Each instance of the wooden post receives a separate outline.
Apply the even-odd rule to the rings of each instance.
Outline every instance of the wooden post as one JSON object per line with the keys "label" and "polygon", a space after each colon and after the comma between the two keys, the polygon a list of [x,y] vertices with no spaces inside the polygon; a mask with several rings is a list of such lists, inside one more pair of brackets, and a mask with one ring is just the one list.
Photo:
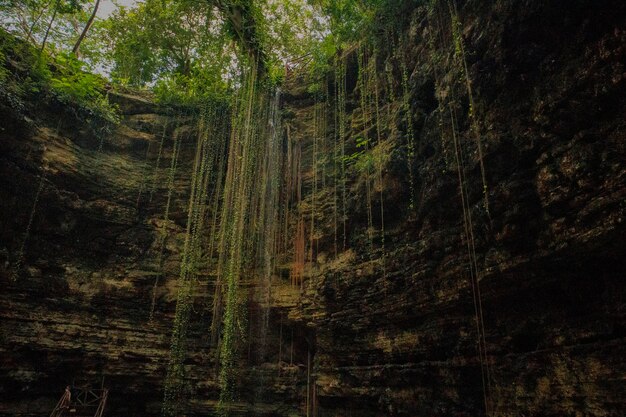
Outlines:
{"label": "wooden post", "polygon": [[294,336],[294,332],[292,327],[291,332],[291,340],[290,357],[290,366],[293,366],[293,356]]}
{"label": "wooden post", "polygon": [[279,340],[279,347],[278,364],[279,376],[280,374],[281,367],[280,365],[282,357],[282,333],[283,317],[281,313],[280,319],[280,323]]}
{"label": "wooden post", "polygon": [[309,345],[307,352],[307,386],[306,407],[306,417],[310,417],[310,370],[311,360],[310,347]]}

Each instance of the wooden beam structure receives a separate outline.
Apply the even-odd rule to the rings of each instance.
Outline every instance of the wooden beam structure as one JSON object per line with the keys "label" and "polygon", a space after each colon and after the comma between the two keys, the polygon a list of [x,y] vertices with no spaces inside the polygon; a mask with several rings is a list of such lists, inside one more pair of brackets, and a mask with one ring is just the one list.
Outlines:
{"label": "wooden beam structure", "polygon": [[102,417],[105,409],[109,390],[106,388],[95,389],[83,388],[74,388],[72,389],[68,386],[54,409],[49,417]]}

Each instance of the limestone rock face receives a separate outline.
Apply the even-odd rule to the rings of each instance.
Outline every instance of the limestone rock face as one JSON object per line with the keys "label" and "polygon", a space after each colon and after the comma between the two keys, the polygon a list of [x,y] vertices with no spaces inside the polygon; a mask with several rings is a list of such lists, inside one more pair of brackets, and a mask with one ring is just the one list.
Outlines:
{"label": "limestone rock face", "polygon": [[[77,121],[73,113],[46,103],[34,108],[29,122],[0,130],[0,214],[2,221],[0,235],[0,281],[4,290],[0,300],[0,416],[48,416],[68,384],[106,386],[110,391],[107,414],[139,417],[160,415],[171,337],[186,224],[191,174],[198,135],[196,123],[187,110],[163,108],[138,95],[111,93],[111,100],[121,105],[122,121],[110,134],[102,135],[88,123]],[[271,322],[277,324],[261,336],[251,331],[251,339],[267,338],[268,353],[261,355],[256,351],[242,359],[241,402],[234,406],[234,414],[287,415],[300,409],[303,375],[301,346],[287,343],[280,368],[278,340],[282,340],[280,322],[285,321],[284,340],[295,335],[287,323],[285,308],[296,305],[297,291],[285,286],[282,298],[276,298],[277,312],[271,311]],[[214,415],[219,396],[215,347],[210,344],[211,307],[215,272],[208,260],[196,287],[185,362],[185,405],[188,415]],[[163,234],[163,277],[158,262]],[[180,149],[175,165],[172,160],[177,142]],[[169,194],[171,199],[166,221],[165,211]],[[153,318],[150,322],[153,298],[155,302]]]}
{"label": "limestone rock face", "polygon": [[[359,51],[346,52],[346,120],[341,159],[334,76],[327,79],[331,100],[320,106],[294,74],[288,79],[282,101],[287,148],[300,150],[301,199],[292,205],[269,307],[251,279],[248,295],[250,333],[241,352],[236,415],[295,416],[466,416],[485,416],[485,391],[491,416],[625,416],[625,316],[626,156],[626,4],[619,0],[570,2],[505,0],[497,2],[457,2],[459,28],[451,30],[449,8],[411,7],[402,35],[369,61],[379,76],[364,90],[358,78]],[[111,388],[109,415],[150,417],[160,414],[197,132],[188,113],[159,107],[148,98],[113,92],[109,97],[123,109],[123,123],[110,135],[102,135],[57,106],[43,106],[24,123],[9,123],[0,130],[0,406],[0,416],[39,416],[49,413],[68,383],[86,381]],[[186,363],[186,416],[213,415],[219,395],[215,347],[209,341],[214,265],[209,259],[196,287]],[[289,275],[299,224],[304,223],[306,256],[302,286],[290,286]],[[154,320],[149,323],[161,233],[167,233],[163,261],[165,276],[157,284]],[[169,220],[163,220],[175,141],[181,142],[181,152],[172,183]],[[483,321],[478,327],[471,273],[477,272]],[[460,71],[454,47],[461,37],[467,71]],[[486,359],[481,360],[477,350],[483,327]],[[359,138],[369,138],[367,154],[356,144]],[[379,109],[372,104],[374,84],[379,94]],[[345,163],[345,198],[339,165]],[[402,81],[401,56],[405,57],[406,83]],[[470,115],[467,82],[471,86],[473,107]],[[324,133],[320,133],[320,114],[325,114]],[[480,130],[480,153],[474,129]]]}
{"label": "limestone rock face", "polygon": [[[3,294],[0,301],[1,331],[0,412],[4,415],[48,415],[65,386],[74,382],[100,384],[102,375],[116,393],[111,399],[113,408],[127,415],[155,414],[160,408],[162,382],[169,343],[169,324],[175,287],[162,282],[158,290],[156,320],[149,324],[151,293],[156,273],[154,250],[166,190],[165,185],[172,154],[173,129],[153,131],[133,123],[130,115],[113,134],[102,136],[82,125],[68,112],[44,109],[27,129],[2,130],[0,175],[2,231],[0,241]],[[184,227],[176,221],[183,217],[193,148],[192,138],[182,135],[181,163],[175,178],[175,191],[168,228],[173,236],[182,233]],[[152,128],[165,126],[161,119],[176,119],[176,114],[159,114],[156,105],[141,101],[130,108],[143,110]],[[171,278],[178,276],[175,267],[180,245],[173,242],[167,246],[165,265],[170,265]],[[159,169],[153,167],[162,138],[163,148]],[[21,257],[21,267],[16,271],[15,266]]]}
{"label": "limestone rock face", "polygon": [[[576,6],[555,2],[462,2],[458,2],[458,18],[475,108],[473,114],[481,134],[488,212],[484,204],[479,152],[467,106],[469,100],[463,73],[454,67],[454,37],[448,8],[417,7],[396,51],[380,51],[375,63],[379,77],[381,138],[362,116],[376,111],[363,105],[363,91],[357,77],[359,51],[346,55],[348,131],[344,139],[346,156],[358,152],[357,139],[368,135],[374,154],[380,146],[388,156],[380,174],[370,170],[370,198],[357,164],[348,167],[345,248],[343,244],[341,191],[319,188],[313,198],[313,173],[303,174],[305,225],[310,221],[312,199],[317,199],[315,252],[318,260],[307,264],[308,277],[297,309],[290,310],[290,319],[308,324],[315,332],[314,371],[317,413],[321,416],[477,416],[485,413],[474,300],[470,276],[470,254],[475,251],[487,357],[483,362],[491,416],[622,416],[626,411],[623,377],[625,371],[624,316],[626,157],[626,96],[624,3],[604,2],[600,11],[584,1]],[[301,142],[305,162],[313,151],[311,122],[315,112],[309,96],[295,94],[287,98],[293,125],[291,136]],[[412,159],[403,108],[400,64],[389,56],[405,56],[415,155]],[[464,196],[471,219],[474,249],[468,252],[451,116],[462,155]],[[385,93],[385,72],[391,71],[396,99]],[[333,201],[338,201],[339,238],[334,237]],[[408,207],[411,198],[409,165],[412,171],[414,208]],[[380,201],[384,207],[384,242],[381,233]],[[316,146],[332,139],[333,131]]]}

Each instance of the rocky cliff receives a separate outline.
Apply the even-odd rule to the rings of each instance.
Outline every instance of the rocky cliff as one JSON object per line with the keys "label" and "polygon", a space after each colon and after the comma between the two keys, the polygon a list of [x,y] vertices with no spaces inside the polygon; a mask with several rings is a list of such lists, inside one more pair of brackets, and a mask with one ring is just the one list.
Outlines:
{"label": "rocky cliff", "polygon": [[[381,134],[377,142],[376,127],[362,120],[373,107],[359,97],[368,94],[358,79],[359,51],[346,55],[349,129],[345,139],[348,156],[357,151],[358,137],[370,137],[374,154],[389,154],[380,176],[370,170],[373,220],[367,221],[368,191],[357,165],[348,177],[346,251],[341,250],[342,233],[339,225],[339,256],[334,258],[332,215],[322,214],[316,241],[317,259],[307,265],[309,280],[292,319],[305,322],[316,331],[314,370],[319,416],[474,416],[483,414],[485,390],[491,416],[616,416],[624,414],[624,288],[625,130],[624,5],[618,2],[587,3],[508,1],[503,2],[459,2],[456,12],[440,1],[435,7],[416,7],[412,12],[409,25],[399,40],[390,38],[371,60],[379,75]],[[288,103],[297,118],[313,118],[314,110],[304,94]],[[401,56],[405,57],[411,118],[403,118]],[[482,329],[477,330],[471,270],[478,274]],[[300,137],[306,149],[311,133],[296,123],[291,135]],[[460,45],[463,49],[467,68],[453,64]],[[333,203],[322,190],[317,190],[318,207]],[[391,74],[394,97],[385,92],[385,73]],[[381,235],[380,201],[384,207],[384,242]],[[475,140],[474,129],[480,130],[482,151]],[[411,171],[415,206],[410,208]],[[465,229],[464,212],[470,213],[469,230]],[[478,352],[481,342],[486,352],[482,361]],[[414,144],[405,123],[412,123]],[[311,184],[304,200],[311,202]],[[468,94],[464,71],[472,88]],[[488,381],[482,382],[481,363]],[[481,163],[487,180],[481,181]]]}
{"label": "rocky cliff", "polygon": [[[110,388],[107,414],[133,416],[160,415],[176,302],[181,258],[184,244],[192,166],[198,138],[197,109],[164,107],[154,104],[151,97],[137,93],[109,92],[109,100],[119,106],[123,118],[117,127],[84,121],[78,109],[48,100],[29,104],[25,109],[8,109],[1,134],[2,158],[2,220],[0,277],[4,290],[0,303],[1,326],[0,415],[48,416],[67,385]],[[215,350],[209,339],[214,273],[211,260],[207,260],[196,287],[185,366],[185,407],[191,415],[214,414],[219,395]],[[240,401],[233,410],[241,416],[253,411],[263,416],[299,410],[301,400],[295,393],[302,388],[302,360],[294,366],[294,354],[301,351],[297,344],[291,351],[291,359],[279,370],[277,342],[266,344],[277,348],[265,364],[254,358],[245,362]],[[280,339],[280,315],[271,313],[276,326],[268,331],[268,338]],[[281,305],[294,304],[297,293],[286,286]],[[293,332],[285,320],[285,337]],[[251,299],[251,311],[261,308]]]}
{"label": "rocky cliff", "polygon": [[[255,282],[250,282],[248,350],[242,354],[237,414],[279,416],[478,416],[488,409],[493,416],[620,416],[625,413],[624,254],[626,180],[625,5],[618,1],[549,2],[508,0],[497,2],[459,2],[457,11],[439,1],[433,6],[412,5],[399,33],[383,34],[377,49],[350,50],[343,55],[346,70],[330,74],[321,89],[328,92],[322,101],[295,72],[290,75],[282,101],[287,145],[302,192],[294,194],[272,291],[268,325],[259,325],[265,301],[255,298]],[[119,127],[107,134],[77,120],[70,110],[51,104],[34,105],[25,119],[7,113],[0,135],[1,181],[0,279],[4,290],[0,298],[0,415],[38,416],[49,413],[66,385],[74,380],[105,384],[111,389],[109,415],[157,416],[161,405],[196,136],[193,113],[156,106],[149,98],[112,93],[124,116]],[[210,260],[197,287],[187,361],[188,416],[212,414],[219,396],[214,349],[208,340],[213,272]],[[149,320],[158,265],[159,235],[167,235],[164,253],[165,277],[158,282],[153,321]],[[163,220],[170,188],[172,200],[168,222]],[[176,146],[181,146],[174,175],[171,170]],[[296,259],[299,245],[304,245],[304,259]],[[294,286],[288,272],[303,278]]]}
{"label": "rocky cliff", "polygon": [[[157,389],[163,377],[163,365],[169,345],[166,318],[170,313],[163,307],[173,301],[165,290],[156,309],[157,320],[149,324],[150,292],[155,276],[154,259],[147,256],[158,232],[157,223],[167,191],[164,185],[171,159],[173,130],[179,128],[174,122],[163,132],[167,116],[145,100],[118,95],[126,120],[114,133],[106,134],[82,125],[71,112],[58,108],[35,108],[36,119],[30,119],[22,127],[2,130],[2,249],[3,253],[2,342],[1,410],[4,415],[48,415],[65,386],[76,380],[99,384],[104,375],[106,384],[116,386],[112,406],[131,414],[158,408],[160,394]],[[189,138],[184,139],[181,163],[175,179],[176,185],[170,227],[174,237],[183,230],[180,222],[184,213],[190,154]],[[165,138],[159,171],[147,164],[156,159],[162,134]],[[173,238],[167,250],[167,262],[176,262],[177,248]],[[21,268],[15,270],[21,256]],[[142,396],[141,404],[133,399]]]}

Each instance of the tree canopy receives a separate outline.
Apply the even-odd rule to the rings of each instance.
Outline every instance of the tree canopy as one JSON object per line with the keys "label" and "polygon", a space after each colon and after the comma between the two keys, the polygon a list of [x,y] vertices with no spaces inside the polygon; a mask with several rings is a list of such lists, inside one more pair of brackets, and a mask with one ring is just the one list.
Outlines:
{"label": "tree canopy", "polygon": [[280,83],[286,68],[296,67],[314,75],[325,71],[337,51],[363,39],[375,29],[377,19],[397,19],[404,3],[415,3],[409,0],[145,0],[130,7],[118,6],[116,11],[105,18],[97,18],[96,13],[100,4],[115,0],[0,0],[0,19],[4,28],[54,56],[61,54],[79,55],[87,69],[104,75],[119,84],[149,88],[171,99],[225,94],[229,87],[236,84],[243,65],[255,65],[269,83]]}

